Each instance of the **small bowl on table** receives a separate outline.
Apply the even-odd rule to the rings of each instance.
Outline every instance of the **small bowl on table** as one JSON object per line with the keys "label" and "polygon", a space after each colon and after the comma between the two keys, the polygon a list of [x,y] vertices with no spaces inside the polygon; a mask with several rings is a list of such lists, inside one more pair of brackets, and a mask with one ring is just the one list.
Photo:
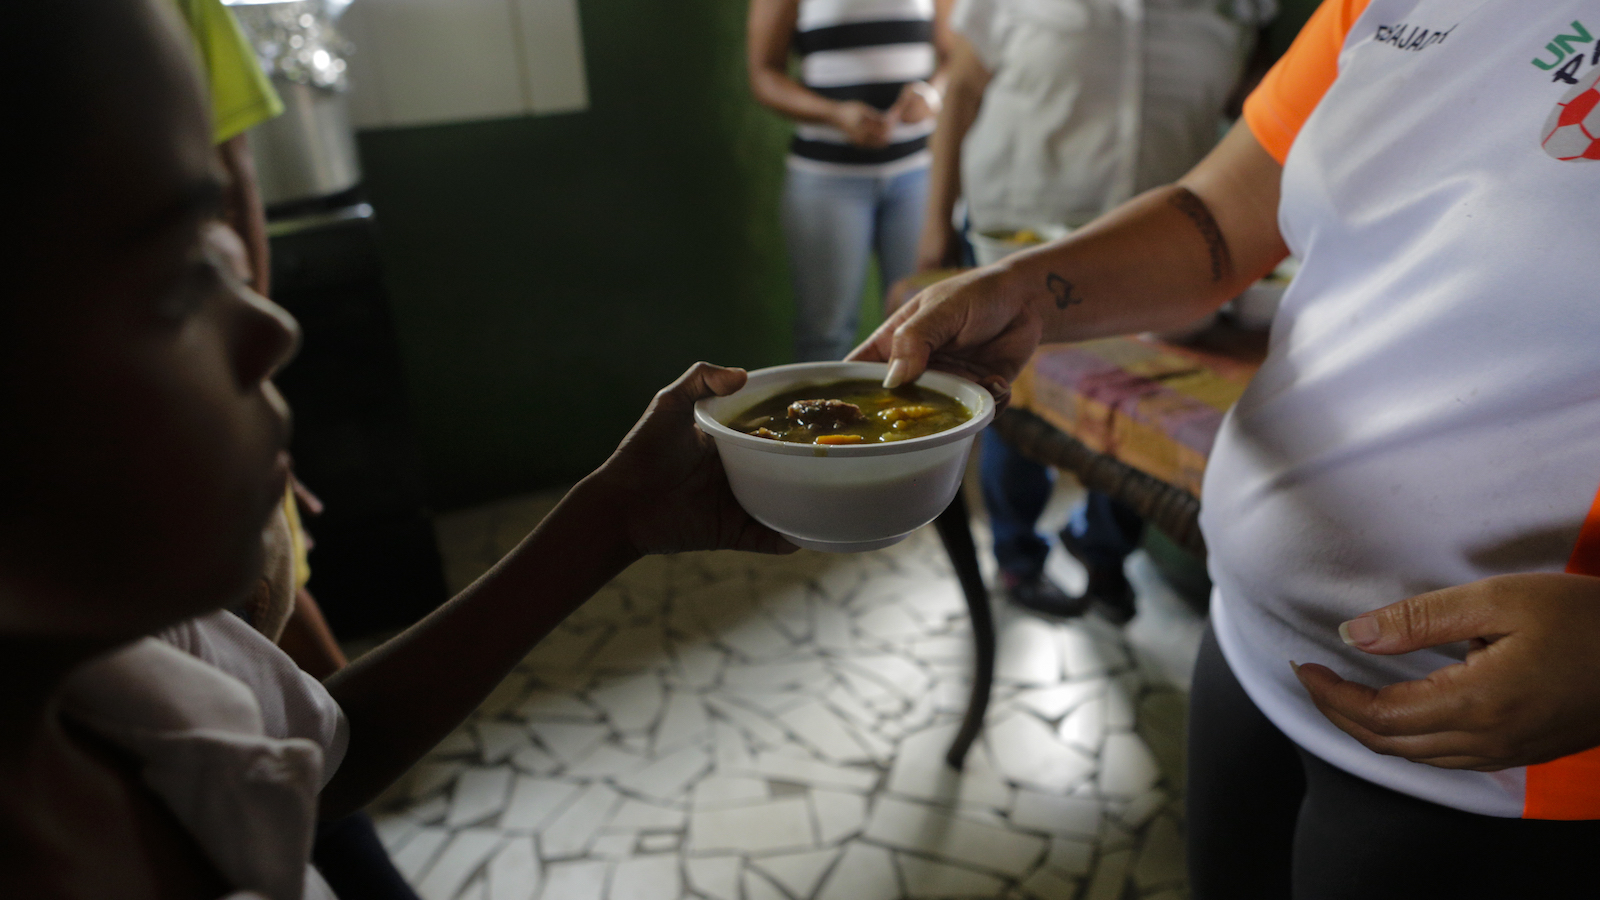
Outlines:
{"label": "small bowl on table", "polygon": [[891,546],[932,520],[950,504],[960,486],[975,436],[992,420],[996,409],[990,392],[973,382],[941,372],[925,372],[915,383],[957,399],[972,415],[967,421],[939,433],[889,442],[840,445],[789,443],[742,433],[725,425],[765,399],[804,385],[859,379],[881,382],[887,371],[885,363],[821,362],[786,365],[752,371],[745,387],[729,396],[703,399],[695,407],[695,421],[704,432],[713,437],[735,497],[750,515],[800,547],[835,552],[859,552]]}

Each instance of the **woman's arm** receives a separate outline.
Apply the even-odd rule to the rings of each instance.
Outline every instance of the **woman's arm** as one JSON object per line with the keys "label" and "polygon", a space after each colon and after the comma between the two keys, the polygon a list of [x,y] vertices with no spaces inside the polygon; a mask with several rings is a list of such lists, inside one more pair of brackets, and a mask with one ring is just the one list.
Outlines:
{"label": "woman's arm", "polygon": [[747,70],[752,92],[756,100],[768,108],[795,121],[832,125],[842,131],[853,144],[870,147],[884,147],[889,141],[890,121],[885,114],[860,101],[834,101],[809,90],[789,76],[788,69],[790,44],[797,21],[799,0],[751,0],[747,29]]}
{"label": "woman's arm", "polygon": [[1041,341],[1073,341],[1126,333],[1176,329],[1215,309],[1273,267],[1288,253],[1276,223],[1281,167],[1241,123],[1179,183],[1150,191],[1133,199],[1063,239],[929,287],[887,320],[850,358],[890,361],[892,381],[912,380],[930,365],[982,381],[1015,377]]}
{"label": "woman's arm", "polygon": [[350,720],[348,754],[320,798],[323,818],[337,817],[365,805],[463,721],[539,640],[604,584],[645,553],[724,548],[784,553],[794,550],[781,537],[748,517],[733,497],[710,439],[693,425],[692,407],[700,397],[728,394],[745,384],[744,373],[701,363],[660,394],[608,462],[578,485],[520,545],[471,586],[413,627],[329,678],[326,685]]}
{"label": "woman's arm", "polygon": [[956,202],[962,195],[960,176],[962,144],[980,110],[984,92],[992,76],[970,44],[958,34],[949,31],[946,40],[950,49],[943,106],[934,132],[930,139],[932,158],[929,179],[929,191],[922,234],[919,240],[917,266],[921,270],[954,266],[960,261],[955,258],[956,236],[952,220]]}

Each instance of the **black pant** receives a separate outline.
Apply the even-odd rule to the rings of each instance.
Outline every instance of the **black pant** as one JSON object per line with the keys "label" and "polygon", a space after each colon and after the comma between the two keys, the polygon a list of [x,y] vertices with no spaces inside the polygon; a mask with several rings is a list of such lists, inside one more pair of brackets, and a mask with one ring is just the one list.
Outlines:
{"label": "black pant", "polygon": [[1187,773],[1187,828],[1192,900],[1473,900],[1557,900],[1600,897],[1600,823],[1509,819],[1467,813],[1400,794],[1347,773],[1302,750],[1267,720],[1238,684],[1208,628],[1197,661],[1190,710]]}

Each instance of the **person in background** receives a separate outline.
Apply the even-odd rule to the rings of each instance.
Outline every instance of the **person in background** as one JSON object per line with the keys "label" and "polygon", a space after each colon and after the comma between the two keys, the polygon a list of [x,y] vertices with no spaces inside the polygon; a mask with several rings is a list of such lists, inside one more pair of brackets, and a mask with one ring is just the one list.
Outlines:
{"label": "person in background", "polygon": [[[945,103],[933,136],[929,199],[918,250],[919,270],[969,265],[955,211],[964,198],[966,226],[977,235],[1057,232],[1078,228],[1142,191],[1173,181],[1197,163],[1216,142],[1230,98],[1235,96],[1255,37],[1276,12],[1275,0],[1144,0],[1130,4],[1113,0],[956,0],[951,19],[949,75]],[[981,442],[981,482],[1002,583],[1013,603],[1048,615],[1073,616],[1092,605],[1113,622],[1124,623],[1134,616],[1134,595],[1122,565],[1140,542],[1143,524],[1132,510],[1103,494],[1091,491],[1060,535],[1062,546],[1085,567],[1089,578],[1083,595],[1071,598],[1043,572],[1050,543],[1034,529],[1051,492],[1052,470],[1023,456],[991,428]]]}
{"label": "person in background", "polygon": [[[1191,689],[1185,797],[1191,896],[1198,900],[1414,900],[1418,898],[1575,900],[1595,897],[1593,849],[1600,841],[1600,373],[1600,305],[1593,303],[1600,165],[1599,1],[1418,3],[1413,0],[1325,0],[1245,104],[1243,119],[1200,164],[1173,184],[1147,191],[1063,239],[931,286],[898,310],[853,356],[889,362],[890,384],[917,377],[929,365],[997,379],[1014,378],[1039,344],[1177,327],[1219,306],[1292,253],[1302,264],[1275,315],[1266,361],[1225,419],[1207,463],[1201,519],[1215,590]],[[1052,286],[1071,283],[1070,303]]]}
{"label": "person in background", "polygon": [[[270,257],[265,215],[247,135],[248,130],[282,113],[284,108],[233,13],[219,0],[174,0],[188,27],[204,77],[211,108],[212,137],[225,178],[224,218],[243,241],[244,253],[234,274],[259,294],[270,297]],[[295,479],[288,490],[267,534],[269,564],[258,587],[237,610],[245,620],[282,649],[302,671],[321,681],[343,668],[348,662],[308,588],[310,540],[300,520],[301,506],[314,515],[321,512],[321,502]],[[337,893],[386,900],[416,900],[416,894],[396,870],[368,815],[359,811],[336,821],[319,823],[312,855],[319,870]],[[203,654],[204,642],[181,630],[161,633],[160,638],[198,656]]]}
{"label": "person in background", "polygon": [[[876,253],[882,284],[886,287],[913,270],[927,187],[927,141],[941,104],[947,0],[751,0],[747,33],[747,64],[752,92],[759,102],[795,122],[782,201],[782,219],[796,304],[793,351],[798,361],[840,359],[854,343],[870,256]],[[799,57],[799,79],[790,75],[791,52]]]}

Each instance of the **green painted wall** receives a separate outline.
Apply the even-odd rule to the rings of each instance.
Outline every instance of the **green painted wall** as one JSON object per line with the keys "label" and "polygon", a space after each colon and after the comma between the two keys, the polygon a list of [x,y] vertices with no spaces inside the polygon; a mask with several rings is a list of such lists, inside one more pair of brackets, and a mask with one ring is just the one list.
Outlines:
{"label": "green painted wall", "polygon": [[381,246],[433,502],[445,509],[575,479],[603,460],[657,390],[698,358],[755,368],[787,360],[791,302],[777,216],[787,125],[749,100],[743,61],[744,0],[657,3],[640,0],[581,0],[591,108],[584,113],[363,133],[359,140],[371,199],[378,212]]}

